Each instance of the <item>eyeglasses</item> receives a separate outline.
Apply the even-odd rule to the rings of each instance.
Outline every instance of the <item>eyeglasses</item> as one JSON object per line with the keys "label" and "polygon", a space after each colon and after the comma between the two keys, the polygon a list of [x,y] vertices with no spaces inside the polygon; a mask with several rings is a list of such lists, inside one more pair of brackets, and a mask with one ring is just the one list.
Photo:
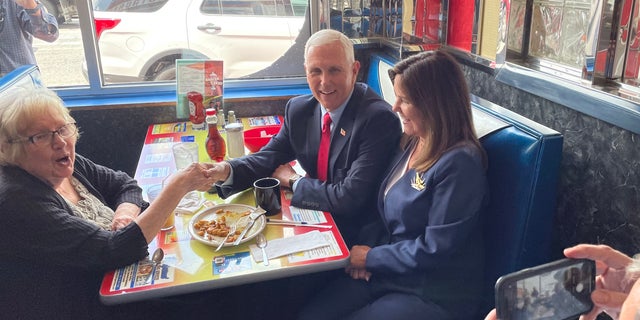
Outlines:
{"label": "eyeglasses", "polygon": [[56,133],[62,138],[68,138],[74,136],[77,132],[77,127],[75,122],[71,123],[68,123],[54,131],[43,132],[27,137],[29,138],[11,140],[8,142],[13,143],[20,143],[28,141],[37,146],[42,146],[50,144]]}

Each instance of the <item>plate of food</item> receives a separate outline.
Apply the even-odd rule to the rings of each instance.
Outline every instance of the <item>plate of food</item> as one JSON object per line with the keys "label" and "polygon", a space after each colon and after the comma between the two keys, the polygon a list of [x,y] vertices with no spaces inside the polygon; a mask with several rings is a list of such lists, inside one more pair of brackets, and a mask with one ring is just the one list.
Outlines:
{"label": "plate of food", "polygon": [[[233,243],[244,230],[250,220],[249,214],[256,208],[248,205],[238,204],[219,204],[211,207],[193,216],[189,223],[189,231],[194,240],[210,246],[219,246],[224,241],[223,247],[233,246]],[[255,222],[246,233],[242,240],[240,240],[240,244],[244,243],[252,239],[262,232],[266,226],[266,219],[263,214],[257,218]],[[233,234],[229,234],[230,227],[235,224],[237,228]]]}

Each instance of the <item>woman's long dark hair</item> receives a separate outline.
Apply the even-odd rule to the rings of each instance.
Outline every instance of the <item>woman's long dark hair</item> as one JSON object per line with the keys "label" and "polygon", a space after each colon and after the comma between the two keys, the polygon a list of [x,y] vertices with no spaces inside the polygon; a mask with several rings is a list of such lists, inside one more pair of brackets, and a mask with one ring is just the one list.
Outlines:
{"label": "woman's long dark hair", "polygon": [[479,149],[483,156],[483,163],[486,168],[486,155],[479,141],[475,132],[472,116],[469,90],[463,72],[455,59],[449,54],[440,50],[420,53],[409,57],[396,64],[389,72],[390,79],[395,83],[397,75],[401,76],[399,85],[403,88],[410,102],[419,110],[426,132],[419,133],[426,143],[417,157],[413,167],[420,172],[424,172],[429,168],[448,150],[461,143],[472,143]]}

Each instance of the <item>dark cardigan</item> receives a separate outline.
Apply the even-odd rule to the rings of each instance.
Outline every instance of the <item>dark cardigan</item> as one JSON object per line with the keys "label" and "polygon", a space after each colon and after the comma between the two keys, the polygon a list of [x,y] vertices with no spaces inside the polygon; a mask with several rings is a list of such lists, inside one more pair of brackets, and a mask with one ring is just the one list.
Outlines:
{"label": "dark cardigan", "polygon": [[[118,231],[104,231],[94,224],[76,216],[66,202],[51,186],[20,168],[13,166],[1,166],[0,171],[0,301],[0,316],[7,319],[65,319],[94,319],[103,317],[105,309],[98,301],[98,287],[103,273],[107,270],[130,264],[145,257],[147,253],[147,243],[139,227],[134,223]],[[148,205],[142,198],[142,191],[134,179],[124,173],[98,165],[77,154],[75,162],[74,176],[85,185],[92,194],[113,209],[123,202],[131,202],[145,209]]]}

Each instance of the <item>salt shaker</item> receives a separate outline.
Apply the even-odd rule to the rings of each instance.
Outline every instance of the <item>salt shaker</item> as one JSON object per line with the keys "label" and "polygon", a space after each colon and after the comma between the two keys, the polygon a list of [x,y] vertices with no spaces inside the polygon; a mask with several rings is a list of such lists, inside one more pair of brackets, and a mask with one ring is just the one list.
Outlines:
{"label": "salt shaker", "polygon": [[235,158],[240,157],[245,155],[243,133],[243,124],[235,122],[231,123],[231,122],[225,126],[227,138],[227,148],[229,158]]}
{"label": "salt shaker", "polygon": [[233,123],[237,122],[236,115],[235,117],[235,112],[233,110],[229,110],[231,111],[228,111],[228,119],[227,123]]}

